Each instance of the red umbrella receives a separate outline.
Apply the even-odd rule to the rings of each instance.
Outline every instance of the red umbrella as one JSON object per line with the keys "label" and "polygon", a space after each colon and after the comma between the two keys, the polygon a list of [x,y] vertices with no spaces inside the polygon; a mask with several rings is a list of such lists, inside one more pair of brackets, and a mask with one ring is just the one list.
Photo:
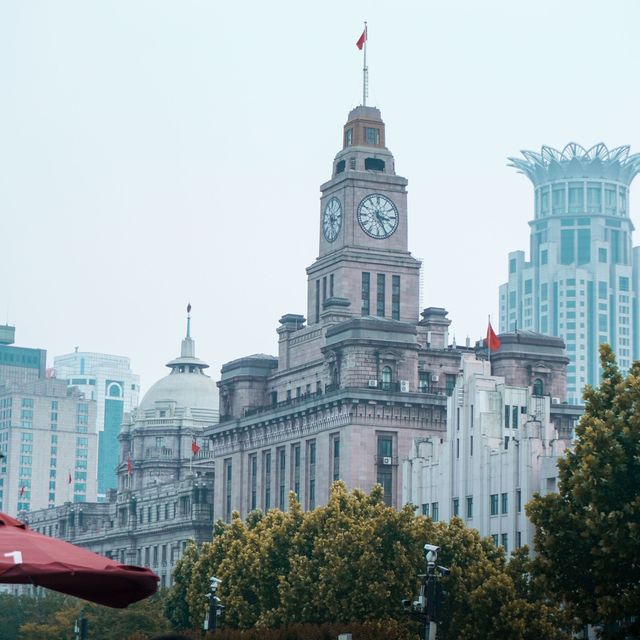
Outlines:
{"label": "red umbrella", "polygon": [[44,587],[111,607],[122,608],[156,593],[159,577],[150,570],[140,567],[124,565],[66,542],[37,533],[23,523],[0,512],[0,582],[30,584]]}

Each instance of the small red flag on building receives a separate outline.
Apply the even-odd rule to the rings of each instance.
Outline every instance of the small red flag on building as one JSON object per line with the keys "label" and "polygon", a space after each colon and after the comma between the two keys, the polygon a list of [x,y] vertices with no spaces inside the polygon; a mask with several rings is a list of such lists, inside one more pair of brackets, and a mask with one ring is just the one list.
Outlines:
{"label": "small red flag on building", "polygon": [[501,346],[501,341],[499,337],[495,333],[489,321],[485,343],[487,348],[490,352],[499,350]]}
{"label": "small red flag on building", "polygon": [[367,39],[367,29],[366,26],[356,43],[357,48],[361,51]]}
{"label": "small red flag on building", "polygon": [[20,493],[21,498],[23,496],[24,496],[25,491],[25,487],[23,483],[21,486]]}
{"label": "small red flag on building", "polygon": [[68,477],[68,484],[71,484],[72,482],[72,475],[70,471],[69,470]]}
{"label": "small red flag on building", "polygon": [[127,471],[128,475],[132,475],[133,470],[133,466],[132,461],[130,455],[128,456],[127,465]]}
{"label": "small red flag on building", "polygon": [[199,452],[201,448],[196,442],[195,437],[192,441],[192,447],[191,445],[193,455],[195,456]]}

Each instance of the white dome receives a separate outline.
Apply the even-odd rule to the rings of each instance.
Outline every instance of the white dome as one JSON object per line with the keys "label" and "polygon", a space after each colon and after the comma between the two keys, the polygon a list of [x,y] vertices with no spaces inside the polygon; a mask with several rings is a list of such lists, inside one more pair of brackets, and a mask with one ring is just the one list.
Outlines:
{"label": "white dome", "polygon": [[175,402],[178,408],[183,408],[218,411],[218,390],[215,382],[209,377],[200,372],[196,373],[181,373],[175,372],[157,381],[146,393],[139,406],[140,412],[155,408],[156,402]]}

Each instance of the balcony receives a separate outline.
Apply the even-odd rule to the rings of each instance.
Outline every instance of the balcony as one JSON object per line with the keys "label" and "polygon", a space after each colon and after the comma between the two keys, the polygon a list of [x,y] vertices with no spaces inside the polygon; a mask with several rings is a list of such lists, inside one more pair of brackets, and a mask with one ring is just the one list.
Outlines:
{"label": "balcony", "polygon": [[173,456],[173,449],[166,447],[150,447],[145,450],[145,459],[171,459]]}

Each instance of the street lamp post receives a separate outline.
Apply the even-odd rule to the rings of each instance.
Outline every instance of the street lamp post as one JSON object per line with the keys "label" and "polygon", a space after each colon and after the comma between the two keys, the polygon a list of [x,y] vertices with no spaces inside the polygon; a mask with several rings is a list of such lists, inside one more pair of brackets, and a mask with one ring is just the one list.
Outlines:
{"label": "street lamp post", "polygon": [[424,640],[436,640],[437,632],[437,624],[439,619],[443,596],[441,577],[449,574],[450,570],[445,567],[436,565],[437,555],[440,548],[434,545],[424,544],[424,552],[427,568],[426,573],[418,575],[422,580],[419,597],[417,601],[402,600],[406,612],[425,623]]}

